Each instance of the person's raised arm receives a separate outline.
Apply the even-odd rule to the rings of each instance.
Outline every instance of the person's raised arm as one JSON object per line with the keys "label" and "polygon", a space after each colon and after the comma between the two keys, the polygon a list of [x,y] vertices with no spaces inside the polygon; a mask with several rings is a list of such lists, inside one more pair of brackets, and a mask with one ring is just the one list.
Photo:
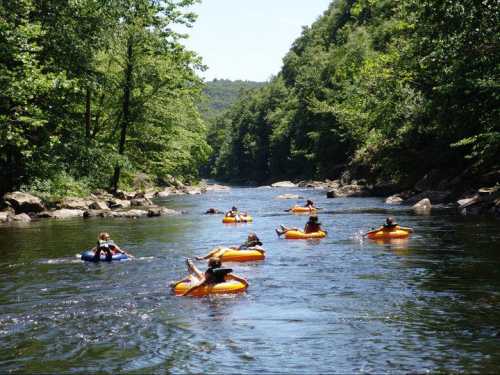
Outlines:
{"label": "person's raised arm", "polygon": [[249,286],[249,284],[247,280],[243,278],[233,274],[229,274],[225,276],[227,277],[225,278],[230,279],[238,281],[242,283],[247,287]]}
{"label": "person's raised arm", "polygon": [[364,235],[363,233],[363,236],[367,236],[369,234],[375,233],[379,231],[384,229],[384,227],[382,226],[376,229],[374,229],[365,233]]}
{"label": "person's raised arm", "polygon": [[410,232],[410,233],[414,231],[413,229],[408,227],[404,227],[398,226],[398,229],[405,231]]}

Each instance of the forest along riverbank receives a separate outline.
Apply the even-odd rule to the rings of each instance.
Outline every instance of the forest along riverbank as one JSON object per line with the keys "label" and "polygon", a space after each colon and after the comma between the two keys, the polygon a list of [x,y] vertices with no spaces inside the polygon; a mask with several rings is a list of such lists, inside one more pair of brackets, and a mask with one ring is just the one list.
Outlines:
{"label": "forest along riverbank", "polygon": [[[226,191],[210,191],[202,195],[172,195],[155,202],[186,214],[140,220],[104,218],[95,220],[38,220],[25,227],[0,225],[0,368],[6,372],[37,373],[145,373],[201,373],[242,374],[311,373],[494,372],[500,365],[498,338],[500,323],[500,253],[500,222],[483,217],[461,216],[450,210],[434,210],[423,215],[401,206],[387,205],[382,198],[326,198],[325,190],[306,188],[232,188]],[[169,282],[186,276],[185,258],[205,254],[213,247],[236,245],[244,241],[249,232],[257,233],[266,251],[266,261],[251,263],[227,263],[234,273],[247,279],[251,285],[245,294],[229,297],[181,298],[170,295]],[[283,211],[310,198],[320,207],[319,218],[329,236],[318,241],[293,241],[277,237],[274,228],[280,224],[303,227],[308,215],[295,215]],[[94,245],[97,233],[108,231],[117,244],[136,256],[136,261],[90,264],[76,259],[75,254]],[[380,242],[363,239],[359,234],[383,223],[387,216],[393,216],[402,225],[412,227],[415,231],[406,241]],[[251,224],[223,225],[220,215],[203,215],[208,208],[228,209],[233,205],[252,214],[255,220]],[[277,198],[284,195],[304,197],[285,200]],[[206,262],[195,262],[203,270]]]}
{"label": "forest along riverbank", "polygon": [[113,194],[102,191],[97,191],[87,197],[65,197],[44,202],[40,197],[24,192],[14,192],[5,194],[0,202],[0,223],[30,222],[32,220],[49,218],[54,219],[65,219],[81,217],[87,218],[96,217],[127,218],[152,217],[164,216],[181,214],[182,212],[153,204],[153,199],[179,195],[194,195],[203,194],[209,191],[227,191],[230,187],[214,184],[208,184],[202,181],[198,186],[189,186],[178,182],[172,186],[160,188],[150,188],[145,191],[133,192],[118,191]]}

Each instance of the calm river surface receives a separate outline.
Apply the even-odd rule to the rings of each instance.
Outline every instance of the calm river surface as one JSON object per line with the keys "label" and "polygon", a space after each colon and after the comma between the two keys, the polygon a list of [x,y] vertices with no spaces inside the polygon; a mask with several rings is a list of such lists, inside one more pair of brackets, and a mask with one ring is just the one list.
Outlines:
{"label": "calm river surface", "polygon": [[[500,221],[457,216],[450,210],[434,210],[431,215],[418,215],[406,208],[385,205],[383,199],[369,198],[326,199],[323,191],[301,189],[234,188],[229,192],[213,192],[200,196],[171,197],[159,203],[186,211],[182,216],[139,220],[101,219],[38,222],[23,226],[0,226],[0,372],[45,373],[224,373],[229,374],[320,373],[389,373],[438,371],[495,372],[500,368]],[[186,275],[185,258],[206,253],[212,246],[242,243],[249,231],[255,231],[264,243],[268,258],[262,263],[230,264],[236,273],[249,279],[250,287],[245,295],[204,298],[181,298],[170,295],[168,282]],[[293,241],[277,238],[274,229],[280,223],[302,227],[307,218],[283,212],[296,201],[274,199],[278,194],[295,193],[314,200],[326,210],[319,215],[330,236],[320,241]],[[91,264],[77,260],[75,254],[94,245],[97,233],[108,230],[117,243],[137,256],[137,261]],[[360,233],[380,224],[389,213],[401,224],[415,228],[415,234],[406,242],[378,243],[361,239]],[[222,225],[220,216],[201,215],[209,207],[227,209],[234,205],[253,214],[254,224]]]}

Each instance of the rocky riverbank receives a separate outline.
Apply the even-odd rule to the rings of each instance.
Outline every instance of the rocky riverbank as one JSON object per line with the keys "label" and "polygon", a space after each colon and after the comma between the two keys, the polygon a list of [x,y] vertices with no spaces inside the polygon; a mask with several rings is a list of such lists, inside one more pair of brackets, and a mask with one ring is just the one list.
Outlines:
{"label": "rocky riverbank", "polygon": [[39,219],[59,219],[100,217],[129,218],[153,217],[182,214],[182,212],[153,204],[154,200],[168,197],[174,195],[196,195],[205,193],[209,191],[225,191],[231,189],[226,186],[202,183],[198,186],[188,186],[180,184],[159,189],[153,189],[143,192],[131,192],[119,191],[113,194],[102,191],[96,191],[88,197],[68,197],[55,201],[45,202],[35,195],[18,191],[5,194],[0,204],[0,223],[19,222],[28,222]]}
{"label": "rocky riverbank", "polygon": [[[368,197],[373,196],[386,197],[386,203],[394,205],[406,205],[410,206],[419,212],[427,212],[437,205],[454,209],[463,215],[494,215],[500,218],[500,183],[480,188],[474,188],[469,185],[459,185],[444,189],[436,189],[433,184],[429,183],[428,178],[421,181],[411,190],[402,190],[400,186],[388,183],[384,184],[372,185],[362,179],[358,180],[351,179],[345,174],[342,179],[318,181],[311,180],[294,182],[288,181],[283,181],[272,184],[271,188],[288,187],[311,188],[325,190],[328,198],[359,197]],[[285,197],[285,194],[277,198]]]}

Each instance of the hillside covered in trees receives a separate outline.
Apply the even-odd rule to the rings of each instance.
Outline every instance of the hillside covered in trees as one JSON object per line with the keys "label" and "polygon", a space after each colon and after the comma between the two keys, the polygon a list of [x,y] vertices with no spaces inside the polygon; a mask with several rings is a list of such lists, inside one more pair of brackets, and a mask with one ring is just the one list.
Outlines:
{"label": "hillside covered in trees", "polygon": [[228,79],[214,79],[211,81],[206,82],[203,91],[205,98],[200,107],[201,112],[204,118],[209,119],[213,119],[219,115],[236,102],[240,95],[245,91],[261,87],[265,85],[265,83],[261,82],[237,80],[233,81]]}
{"label": "hillside covered in trees", "polygon": [[409,187],[425,176],[447,186],[465,179],[470,181],[497,180],[500,160],[499,69],[500,40],[498,3],[494,0],[480,2],[469,0],[446,1],[416,0],[391,1],[385,0],[339,0],[334,2],[312,26],[305,29],[284,58],[282,70],[265,87],[245,93],[217,122],[209,142],[215,151],[211,166],[212,174],[219,178],[261,182],[281,178],[334,178],[347,169],[355,177],[366,178],[375,183],[393,183]]}
{"label": "hillside covered in trees", "polygon": [[20,189],[46,194],[83,195],[97,188],[116,190],[130,185],[136,175],[140,175],[154,183],[173,175],[188,180],[197,178],[199,166],[205,162],[210,150],[205,140],[206,129],[196,106],[200,99],[203,83],[194,72],[202,65],[199,58],[181,45],[181,36],[172,30],[175,24],[190,25],[196,17],[186,10],[195,0],[167,0],[162,2],[147,0],[123,1],[61,1],[7,0],[0,3],[0,164],[0,193]]}

